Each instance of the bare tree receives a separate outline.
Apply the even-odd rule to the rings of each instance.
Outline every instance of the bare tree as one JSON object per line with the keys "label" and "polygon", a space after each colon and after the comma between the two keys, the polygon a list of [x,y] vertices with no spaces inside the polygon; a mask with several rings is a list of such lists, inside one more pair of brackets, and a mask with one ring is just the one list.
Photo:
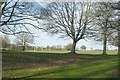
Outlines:
{"label": "bare tree", "polygon": [[25,47],[31,43],[33,43],[34,39],[33,38],[29,33],[23,32],[19,34],[18,34],[16,38],[16,43],[18,46],[22,46],[22,50],[25,51]]}
{"label": "bare tree", "polygon": [[[113,15],[111,21],[110,19],[111,29],[114,29],[115,30],[113,34],[112,35],[112,40],[115,40],[113,41],[112,42],[116,47],[117,44],[118,48],[118,54],[120,54],[120,16],[119,18],[120,12],[120,1],[118,2],[113,2],[113,4],[111,4],[111,8],[113,9]],[[111,38],[110,41],[111,42]],[[117,34],[117,35],[116,36],[116,34]]]}
{"label": "bare tree", "polygon": [[2,44],[2,47],[0,48],[6,49],[10,49],[10,43],[11,45],[10,40],[8,35],[4,35],[0,37],[1,40],[0,44]]}
{"label": "bare tree", "polygon": [[83,50],[86,50],[86,46],[84,45],[83,44],[80,48]]}
{"label": "bare tree", "polygon": [[48,33],[55,34],[61,34],[63,39],[65,37],[70,37],[72,40],[73,41],[72,46],[71,53],[73,54],[77,53],[75,51],[76,45],[78,41],[85,38],[86,31],[90,26],[89,27],[90,22],[94,19],[92,18],[91,17],[93,9],[93,3],[89,2],[75,2],[75,0],[72,2],[60,2],[60,3],[58,2],[49,4],[47,8],[50,14],[48,18],[46,19],[45,28],[48,32]]}
{"label": "bare tree", "polygon": [[[2,18],[3,14],[4,16],[9,17],[5,20],[4,21],[1,21],[1,23],[0,26],[2,26],[4,25],[11,20],[13,14],[16,6],[17,6],[18,0],[15,3],[11,4],[12,0],[10,1],[7,0],[7,1],[5,1],[3,0],[3,2],[0,2],[0,8],[1,8],[0,18]],[[10,4],[12,5],[8,7],[7,6]],[[5,15],[5,14],[8,14],[8,16]],[[9,13],[8,10],[10,10]],[[11,10],[10,9],[11,9]]]}
{"label": "bare tree", "polygon": [[93,29],[93,31],[92,36],[93,36],[95,40],[99,41],[103,41],[103,55],[107,55],[106,50],[107,43],[108,41],[108,36],[109,38],[113,31],[110,29],[110,25],[111,26],[109,21],[112,15],[112,10],[110,5],[112,4],[109,2],[100,2],[98,3],[97,4],[95,10],[95,14],[94,15],[96,18],[96,25]]}
{"label": "bare tree", "polygon": [[3,2],[0,2],[0,9],[1,7],[0,18],[1,18],[0,21],[0,30],[2,33],[9,34],[16,34],[20,33],[24,30],[25,31],[31,33],[30,29],[28,28],[31,26],[38,29],[42,29],[39,26],[39,20],[41,16],[40,15],[41,10],[43,7],[36,2],[19,2],[19,0],[13,1],[15,0],[3,0]]}

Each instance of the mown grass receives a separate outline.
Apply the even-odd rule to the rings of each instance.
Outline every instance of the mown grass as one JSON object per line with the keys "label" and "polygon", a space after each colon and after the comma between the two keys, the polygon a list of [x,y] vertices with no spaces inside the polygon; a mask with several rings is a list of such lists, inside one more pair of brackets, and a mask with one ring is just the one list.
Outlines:
{"label": "mown grass", "polygon": [[37,51],[36,53],[30,52],[16,52],[13,51],[9,52],[4,52],[3,55],[3,73],[2,77],[5,78],[117,78],[118,76],[118,59],[117,55],[107,55],[109,56],[95,55],[83,54],[75,55],[51,53],[52,54],[46,53],[40,53],[39,51],[39,55]]}
{"label": "mown grass", "polygon": [[41,53],[59,53],[64,54],[69,52],[71,51],[63,50],[26,50],[26,52],[30,52]]}
{"label": "mown grass", "polygon": [[[34,50],[36,51],[32,50],[26,50],[26,52],[30,52],[41,53],[58,53],[62,54],[69,53],[71,51],[63,50]],[[94,55],[98,54],[102,54],[102,50],[97,51],[99,50],[77,50],[79,51],[75,51],[79,54],[96,54]],[[116,55],[118,53],[117,50],[107,50],[107,54],[110,55]]]}
{"label": "mown grass", "polygon": [[[98,54],[102,54],[102,51],[98,51],[90,50],[83,51],[81,50],[76,52],[79,54],[96,54],[94,55]],[[116,55],[117,54],[117,50],[108,50],[107,53],[109,55]]]}

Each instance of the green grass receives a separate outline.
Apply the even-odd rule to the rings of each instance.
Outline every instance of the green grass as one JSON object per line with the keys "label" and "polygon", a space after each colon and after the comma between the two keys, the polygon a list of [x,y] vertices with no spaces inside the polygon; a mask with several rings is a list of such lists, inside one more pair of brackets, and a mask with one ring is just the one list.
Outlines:
{"label": "green grass", "polygon": [[24,78],[22,77],[27,78],[92,78],[90,77],[95,78],[95,77],[99,78],[102,78],[117,77],[117,75],[113,75],[113,74],[117,74],[117,68],[116,70],[117,64],[117,59],[115,58],[111,59],[107,59],[99,60],[93,62],[89,62],[80,64],[81,63],[67,65],[54,67],[43,68],[29,69],[12,70],[6,71],[2,74],[4,74],[4,77],[13,78]]}
{"label": "green grass", "polygon": [[26,52],[30,52],[41,53],[61,53],[62,54],[70,52],[71,51],[63,50],[34,50],[36,51],[32,50],[26,50]]}
{"label": "green grass", "polygon": [[[34,50],[36,51],[32,50],[26,50],[26,52],[30,52],[41,53],[58,53],[62,54],[69,53],[71,51],[63,50]],[[94,55],[98,54],[102,54],[102,51],[88,50],[77,50],[79,51],[75,51],[79,54],[96,54]],[[109,55],[116,55],[117,54],[117,50],[108,50],[107,53]]]}
{"label": "green grass", "polygon": [[[8,52],[4,52],[3,55],[3,73],[2,77],[5,78],[117,78],[118,76],[118,59],[117,55],[111,55],[106,56],[91,54],[93,55],[85,54],[85,55],[83,54],[75,55],[51,53],[49,54],[50,53],[34,52],[36,53],[30,52],[10,51]],[[110,53],[112,54],[112,52]]]}
{"label": "green grass", "polygon": [[[92,51],[88,50],[84,51],[81,50],[76,52],[79,54],[102,54],[102,51]],[[107,54],[110,55],[116,55],[117,53],[117,51],[115,50],[111,50],[107,51]]]}

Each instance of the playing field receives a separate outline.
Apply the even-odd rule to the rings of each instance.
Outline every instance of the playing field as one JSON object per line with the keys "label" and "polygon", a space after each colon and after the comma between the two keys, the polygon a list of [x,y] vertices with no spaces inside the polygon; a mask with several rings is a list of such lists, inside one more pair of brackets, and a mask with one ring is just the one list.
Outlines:
{"label": "playing field", "polygon": [[103,56],[101,55],[101,51],[77,51],[78,55],[71,55],[66,53],[69,51],[38,51],[34,52],[30,51],[23,52],[17,51],[5,51],[7,52],[3,52],[3,58],[2,62],[3,66],[2,71],[3,69],[3,73],[2,77],[5,78],[117,78],[118,76],[118,59],[117,54],[116,56],[117,51],[108,51],[109,56]]}

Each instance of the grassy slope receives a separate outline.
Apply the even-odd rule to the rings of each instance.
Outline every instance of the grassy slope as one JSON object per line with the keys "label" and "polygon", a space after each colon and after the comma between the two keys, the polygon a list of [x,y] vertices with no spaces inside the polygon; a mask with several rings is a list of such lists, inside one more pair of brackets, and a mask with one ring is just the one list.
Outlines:
{"label": "grassy slope", "polygon": [[3,53],[3,78],[39,78],[46,78],[44,77],[51,78],[83,78],[89,77],[87,78],[111,78],[119,76],[117,74],[118,69],[117,71],[118,60],[117,56],[111,56],[105,57],[93,55],[79,55],[73,56],[66,54],[46,54],[44,53],[38,54],[22,52],[10,52],[6,53]]}

